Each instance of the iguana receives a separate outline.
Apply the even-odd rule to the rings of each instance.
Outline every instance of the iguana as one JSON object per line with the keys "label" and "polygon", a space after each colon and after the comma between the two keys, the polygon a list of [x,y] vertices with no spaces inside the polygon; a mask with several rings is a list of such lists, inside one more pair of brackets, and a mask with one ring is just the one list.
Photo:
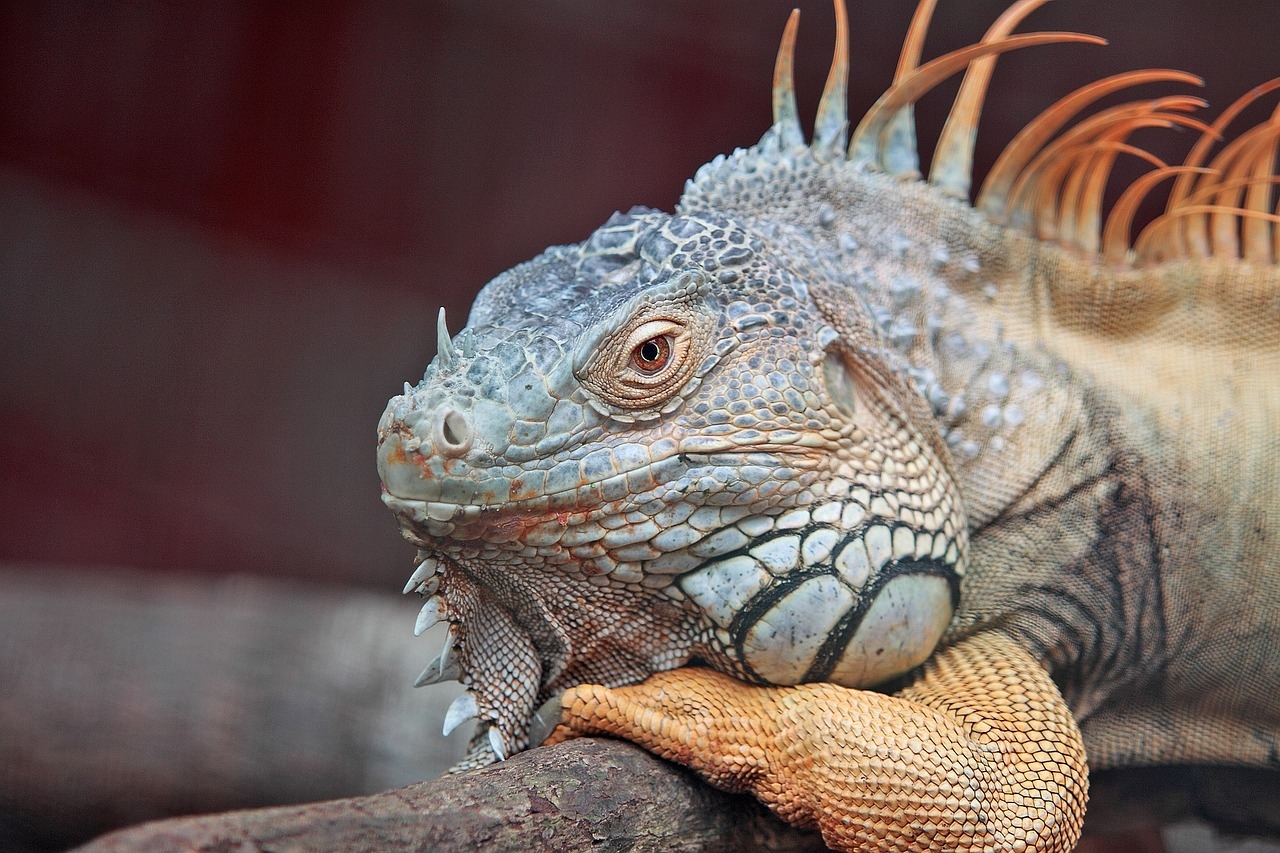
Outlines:
{"label": "iguana", "polygon": [[[1279,82],[1257,88],[1208,125],[1192,115],[1198,99],[1178,94],[1128,102],[1076,118],[1103,98],[1144,83],[1195,84],[1180,71],[1140,71],[1103,79],[1056,102],[1011,142],[970,204],[971,154],[978,116],[996,56],[1024,46],[1098,40],[1071,33],[1012,34],[1042,0],[1016,1],[978,44],[920,64],[933,0],[920,0],[892,86],[849,134],[845,8],[837,0],[837,48],[810,141],[798,122],[791,70],[798,14],[788,21],[774,75],[772,126],[756,146],[708,162],[688,184],[674,214],[639,208],[615,216],[580,244],[552,248],[489,283],[456,338],[439,315],[439,350],[421,382],[391,400],[379,425],[378,462],[386,501],[420,555],[407,589],[426,596],[416,630],[447,620],[450,639],[418,683],[458,678],[468,689],[446,714],[445,730],[479,719],[465,767],[484,765],[551,738],[598,733],[621,736],[691,767],[715,787],[752,792],[789,823],[818,827],[829,846],[851,850],[1070,850],[1081,831],[1090,769],[1210,763],[1280,770],[1280,565],[1270,544],[1280,533],[1280,386],[1280,216],[1275,212],[1280,115],[1209,154],[1232,118]],[[966,74],[926,177],[921,180],[910,108],[922,94],[960,70]],[[1184,164],[1169,167],[1126,141],[1143,127],[1191,128],[1199,136]],[[1135,155],[1153,162],[1102,217],[1102,196],[1115,159]],[[1165,213],[1131,238],[1136,206],[1161,181],[1171,182]]]}

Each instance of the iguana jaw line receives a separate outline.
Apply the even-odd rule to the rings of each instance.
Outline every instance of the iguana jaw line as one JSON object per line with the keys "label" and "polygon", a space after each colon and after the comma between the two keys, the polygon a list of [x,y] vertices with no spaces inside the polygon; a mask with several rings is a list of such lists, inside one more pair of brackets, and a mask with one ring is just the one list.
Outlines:
{"label": "iguana jaw line", "polygon": [[[758,464],[773,464],[785,458],[787,466],[797,469],[818,469],[829,463],[827,456],[833,449],[833,436],[797,430],[775,430],[735,434],[731,437],[697,435],[661,440],[648,447],[650,461],[599,480],[580,483],[571,488],[519,497],[521,487],[527,487],[523,476],[506,479],[492,477],[489,492],[472,496],[491,499],[480,502],[444,500],[446,493],[461,491],[465,484],[456,485],[432,470],[431,460],[421,458],[415,450],[405,451],[402,436],[390,431],[379,445],[378,459],[383,482],[381,499],[399,520],[404,537],[422,549],[438,550],[432,540],[481,541],[494,545],[519,541],[535,527],[568,530],[571,526],[622,514],[654,500],[670,502],[686,499],[693,483],[688,474],[699,466],[739,465],[755,454]],[[509,497],[503,500],[499,493],[504,490]],[[681,480],[684,487],[672,489]]]}
{"label": "iguana jaw line", "polygon": [[[799,457],[810,456],[815,468],[832,449],[832,437],[796,430],[779,429],[748,434],[737,433],[729,437],[694,435],[652,445],[650,462],[621,470],[611,476],[554,491],[533,493],[522,474],[514,478],[492,478],[494,486],[505,482],[507,494],[500,496],[498,487],[474,496],[472,500],[450,500],[446,495],[455,478],[438,476],[415,450],[406,450],[401,438],[389,434],[379,446],[379,465],[383,483],[383,501],[397,516],[423,523],[436,522],[436,527],[447,522],[470,524],[495,513],[512,514],[573,511],[599,513],[617,508],[604,505],[617,502],[602,498],[614,486],[630,497],[670,479],[667,470],[686,460],[715,465],[717,456],[728,456],[735,465],[743,454],[767,452],[788,455],[790,464],[797,464]],[[638,490],[635,477],[642,473],[650,475]],[[433,530],[431,535],[448,535]]]}
{"label": "iguana jaw line", "polygon": [[[418,562],[431,555],[454,559],[442,542],[482,542],[494,546],[521,541],[535,528],[546,534],[567,531],[575,525],[598,522],[607,517],[619,517],[640,505],[656,500],[655,489],[683,478],[686,489],[666,492],[663,499],[669,504],[688,499],[690,480],[682,475],[699,466],[738,465],[754,453],[757,464],[775,461],[759,451],[764,447],[788,457],[787,464],[797,470],[821,468],[826,462],[803,433],[793,433],[787,444],[765,441],[754,445],[698,437],[682,443],[677,452],[661,461],[570,490],[502,503],[486,504],[455,503],[394,494],[384,483],[381,498],[399,521],[403,536],[420,549]],[[630,489],[637,486],[637,473],[648,473],[644,487],[617,499],[598,499],[613,487]],[[675,473],[675,477],[660,477],[662,473]],[[417,587],[416,583],[405,588],[406,593]]]}

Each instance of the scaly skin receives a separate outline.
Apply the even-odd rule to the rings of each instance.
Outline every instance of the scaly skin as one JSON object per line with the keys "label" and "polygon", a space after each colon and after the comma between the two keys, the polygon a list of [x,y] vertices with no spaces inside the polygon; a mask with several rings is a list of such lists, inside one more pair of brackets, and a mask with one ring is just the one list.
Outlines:
{"label": "scaly skin", "polygon": [[[675,214],[640,209],[613,218],[581,244],[554,248],[489,283],[456,340],[441,323],[440,351],[418,386],[391,400],[378,431],[384,498],[421,554],[408,588],[428,596],[418,627],[448,621],[452,639],[420,682],[459,677],[469,690],[447,714],[446,729],[474,716],[481,721],[464,767],[486,764],[539,741],[544,703],[564,708],[566,731],[616,733],[689,764],[715,785],[749,788],[787,820],[818,826],[839,849],[1070,850],[1078,834],[1091,769],[1191,762],[1273,768],[1280,749],[1280,567],[1277,563],[1280,400],[1280,286],[1271,203],[1273,129],[1250,130],[1203,179],[1198,146],[1175,182],[1170,212],[1128,246],[1128,194],[1104,229],[1096,212],[1116,148],[1136,126],[1186,124],[1190,100],[1176,97],[1114,107],[1066,132],[1039,157],[1016,141],[973,208],[966,201],[970,144],[990,58],[1006,49],[1081,36],[1005,36],[1038,2],[1024,0],[994,27],[983,44],[914,70],[914,58],[846,145],[840,51],[808,145],[794,114],[788,29],[775,80],[775,125],[756,147],[707,163],[688,185]],[[971,67],[927,183],[918,181],[907,105],[943,76]],[[1032,127],[1048,140],[1086,98],[1080,96]],[[1149,72],[1120,82],[1187,81],[1174,72]]]}
{"label": "scaly skin", "polygon": [[[893,696],[824,684],[752,689],[708,669],[687,668],[659,674],[637,687],[580,686],[563,694],[566,727],[577,733],[622,736],[689,767],[719,788],[750,792],[792,824],[819,828],[825,841],[835,849],[948,851],[955,850],[1068,850],[1080,833],[1086,797],[1085,757],[1076,724],[1044,669],[1007,637],[992,631],[952,646],[935,655],[909,685]],[[570,733],[559,728],[549,740],[558,741]]]}

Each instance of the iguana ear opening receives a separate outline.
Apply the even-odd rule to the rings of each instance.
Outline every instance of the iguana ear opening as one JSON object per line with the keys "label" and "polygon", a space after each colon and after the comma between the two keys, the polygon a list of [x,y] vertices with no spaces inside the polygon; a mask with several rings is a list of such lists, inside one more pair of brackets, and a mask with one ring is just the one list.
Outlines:
{"label": "iguana ear opening", "polygon": [[[874,346],[851,346],[842,336],[827,346],[822,363],[822,373],[829,401],[841,418],[868,441],[873,442],[900,435],[905,430],[910,431],[911,424],[928,422],[920,420],[919,401],[913,398],[913,393],[884,360]],[[921,441],[928,441],[927,437],[920,436]]]}
{"label": "iguana ear opening", "polygon": [[821,365],[825,384],[830,400],[841,414],[851,420],[855,414],[856,387],[839,349],[833,346],[827,348]]}

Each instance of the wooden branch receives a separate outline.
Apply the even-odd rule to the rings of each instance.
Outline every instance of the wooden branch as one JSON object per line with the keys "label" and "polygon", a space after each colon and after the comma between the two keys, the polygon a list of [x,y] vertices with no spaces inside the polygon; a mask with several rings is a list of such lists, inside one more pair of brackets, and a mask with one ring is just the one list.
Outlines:
{"label": "wooden branch", "polygon": [[491,767],[365,797],[157,821],[113,832],[79,849],[84,853],[142,853],[188,849],[380,851],[574,851],[590,849],[649,851],[825,851],[818,835],[786,827],[751,798],[714,791],[685,771],[618,740],[581,739],[524,753]]}

